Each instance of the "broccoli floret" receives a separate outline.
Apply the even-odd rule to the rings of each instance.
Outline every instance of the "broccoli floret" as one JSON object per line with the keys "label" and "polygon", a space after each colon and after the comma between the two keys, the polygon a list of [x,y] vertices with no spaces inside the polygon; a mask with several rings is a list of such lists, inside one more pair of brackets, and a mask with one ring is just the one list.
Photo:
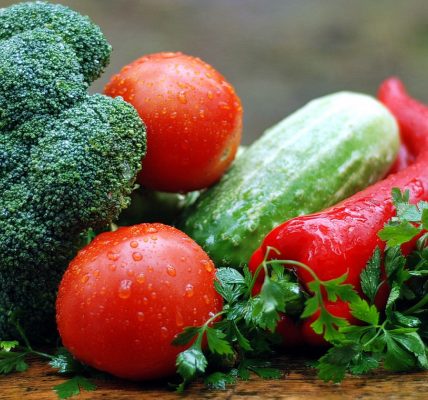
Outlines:
{"label": "broccoli floret", "polygon": [[108,64],[111,51],[111,47],[104,37],[99,27],[92,22],[88,17],[83,16],[67,7],[57,4],[52,4],[37,1],[37,2],[22,3],[5,8],[0,9],[0,40],[5,40],[19,33],[38,28],[46,28],[51,30],[60,35],[67,44],[74,49],[78,61],[81,66],[83,75],[88,83],[92,82],[100,76],[104,69]]}
{"label": "broccoli floret", "polygon": [[74,50],[64,42],[60,36],[44,28],[39,28],[32,31],[27,31],[0,42],[0,128],[11,128],[15,125],[31,118],[35,115],[45,113],[56,114],[65,108],[71,106],[77,101],[84,98],[87,86],[84,81],[80,65],[76,58]]}
{"label": "broccoli floret", "polygon": [[14,35],[0,42],[0,146],[0,340],[16,338],[17,333],[9,317],[15,314],[32,341],[42,341],[55,332],[54,307],[57,287],[65,269],[79,247],[82,235],[87,229],[103,227],[118,217],[121,210],[128,205],[131,192],[146,149],[145,127],[134,108],[119,98],[114,99],[101,95],[88,96],[85,92],[86,84],[81,73],[81,65],[73,49],[64,41],[62,36],[46,28],[37,28]]}

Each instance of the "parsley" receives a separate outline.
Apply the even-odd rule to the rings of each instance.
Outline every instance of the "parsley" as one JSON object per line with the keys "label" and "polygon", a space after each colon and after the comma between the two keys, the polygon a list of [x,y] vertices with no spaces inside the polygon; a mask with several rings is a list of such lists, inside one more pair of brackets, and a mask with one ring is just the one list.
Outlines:
{"label": "parsley", "polygon": [[[286,270],[275,261],[267,260],[270,251],[275,249],[268,249],[265,259],[253,275],[246,266],[242,272],[229,268],[220,268],[217,272],[216,290],[224,299],[225,304],[222,311],[213,316],[200,327],[188,327],[173,341],[173,345],[185,345],[192,342],[190,347],[179,354],[176,361],[177,371],[184,381],[176,389],[181,392],[187,384],[199,376],[205,376],[204,381],[208,387],[222,389],[239,379],[248,380],[252,372],[265,379],[277,379],[281,377],[281,372],[263,359],[273,354],[273,345],[278,344],[278,336],[274,333],[281,312],[296,316],[301,313],[306,295],[301,291],[293,273]],[[264,276],[260,293],[253,295],[254,286],[261,272]],[[203,338],[206,338],[207,349],[202,348]]]}
{"label": "parsley", "polygon": [[16,315],[11,315],[10,320],[21,337],[22,345],[17,341],[0,341],[0,374],[8,374],[14,372],[22,372],[27,370],[29,366],[27,362],[29,357],[37,357],[45,360],[49,360],[49,365],[60,374],[71,375],[75,375],[63,383],[52,388],[58,395],[59,399],[65,399],[80,393],[81,389],[90,390],[95,390],[95,385],[80,374],[89,372],[89,368],[79,362],[64,348],[60,347],[54,355],[38,351],[34,349],[29,342],[20,324]]}

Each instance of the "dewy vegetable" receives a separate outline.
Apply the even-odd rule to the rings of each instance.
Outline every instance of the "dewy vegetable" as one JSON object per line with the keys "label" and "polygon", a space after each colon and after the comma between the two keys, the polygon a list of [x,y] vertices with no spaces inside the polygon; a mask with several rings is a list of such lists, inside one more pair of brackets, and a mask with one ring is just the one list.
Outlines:
{"label": "dewy vegetable", "polygon": [[37,2],[21,4],[0,10],[0,310],[0,340],[18,336],[9,318],[17,318],[33,341],[44,340],[55,331],[54,306],[57,287],[63,272],[79,246],[80,234],[90,227],[101,227],[111,222],[128,203],[128,198],[145,152],[145,128],[134,108],[122,100],[99,95],[86,95],[87,84],[98,77],[107,64],[111,48],[96,25],[88,19],[63,6]]}
{"label": "dewy vegetable", "polygon": [[[251,269],[255,270],[264,258],[269,248],[275,248],[278,252],[271,252],[268,258],[295,260],[309,266],[321,280],[326,281],[347,275],[346,283],[352,284],[361,294],[360,275],[377,247],[383,251],[385,245],[378,233],[396,212],[391,195],[391,189],[396,188],[409,192],[411,203],[428,200],[428,107],[409,97],[401,83],[395,79],[390,79],[381,86],[378,97],[393,113],[399,124],[403,141],[416,158],[413,165],[360,192],[326,211],[292,219],[277,227],[268,234],[260,247],[253,255],[250,262]],[[297,273],[301,282],[308,287],[314,279],[312,274],[302,268],[298,268]],[[386,286],[378,294],[377,303],[381,306],[386,304]],[[409,241],[415,234],[410,224],[404,224],[404,236],[407,232]],[[351,318],[350,311],[342,309],[339,316]]]}
{"label": "dewy vegetable", "polygon": [[269,130],[242,154],[218,184],[204,192],[183,216],[181,227],[205,249],[218,266],[227,265],[238,267],[248,261],[252,253],[270,230],[287,219],[323,209],[351,195],[383,177],[387,172],[398,152],[398,131],[395,121],[386,108],[373,98],[360,94],[343,92],[331,95],[313,101]]}

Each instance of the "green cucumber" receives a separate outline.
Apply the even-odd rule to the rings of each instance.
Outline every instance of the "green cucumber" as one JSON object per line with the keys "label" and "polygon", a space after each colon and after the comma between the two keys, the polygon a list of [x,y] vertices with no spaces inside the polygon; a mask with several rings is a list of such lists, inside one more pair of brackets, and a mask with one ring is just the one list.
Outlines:
{"label": "green cucumber", "polygon": [[218,184],[205,191],[194,204],[184,212],[180,227],[203,247],[218,266],[229,265],[237,267],[247,262],[266,234],[279,224],[294,217],[318,211],[335,204],[382,178],[387,172],[398,153],[399,143],[398,127],[394,118],[382,104],[370,96],[348,92],[341,92],[314,100],[290,116],[269,129],[240,156]]}

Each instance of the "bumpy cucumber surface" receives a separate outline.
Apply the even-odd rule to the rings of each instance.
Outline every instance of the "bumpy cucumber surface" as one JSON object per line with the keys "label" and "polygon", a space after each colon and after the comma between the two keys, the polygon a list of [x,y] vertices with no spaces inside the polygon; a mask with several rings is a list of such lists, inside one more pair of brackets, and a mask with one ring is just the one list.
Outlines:
{"label": "bumpy cucumber surface", "polygon": [[218,184],[204,192],[196,202],[185,213],[180,227],[203,247],[218,266],[229,265],[237,267],[247,262],[266,234],[277,225],[293,217],[319,211],[361,190],[384,176],[397,155],[399,144],[398,128],[394,118],[385,107],[372,97],[366,95],[348,92],[341,92],[314,100],[293,114],[269,129],[240,156]]}

